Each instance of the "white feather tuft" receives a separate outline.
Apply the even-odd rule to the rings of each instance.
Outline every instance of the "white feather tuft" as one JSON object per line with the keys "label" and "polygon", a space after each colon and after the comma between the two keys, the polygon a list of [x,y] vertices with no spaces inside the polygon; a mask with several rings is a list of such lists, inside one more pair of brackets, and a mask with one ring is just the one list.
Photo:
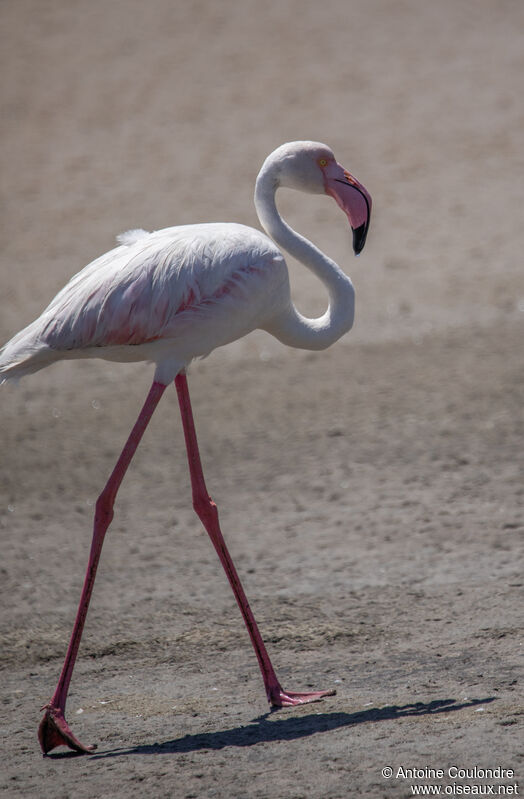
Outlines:
{"label": "white feather tuft", "polygon": [[123,245],[130,246],[134,244],[138,241],[150,235],[150,232],[143,229],[133,229],[119,234],[116,238],[119,243]]}

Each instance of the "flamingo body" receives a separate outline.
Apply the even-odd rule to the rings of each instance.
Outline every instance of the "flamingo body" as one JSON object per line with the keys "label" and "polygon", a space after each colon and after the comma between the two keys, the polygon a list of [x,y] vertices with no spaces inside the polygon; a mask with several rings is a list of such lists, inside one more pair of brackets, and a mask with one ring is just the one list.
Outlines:
{"label": "flamingo body", "polygon": [[213,349],[243,336],[256,328],[271,326],[272,319],[285,311],[290,302],[289,280],[284,258],[273,242],[260,231],[236,223],[213,223],[173,227],[153,232],[131,231],[119,237],[120,245],[98,258],[73,277],[38,318],[10,341],[1,353],[0,374],[4,378],[29,374],[61,358],[98,357],[115,361],[153,361],[156,365],[155,378],[166,385],[194,358],[208,355]]}

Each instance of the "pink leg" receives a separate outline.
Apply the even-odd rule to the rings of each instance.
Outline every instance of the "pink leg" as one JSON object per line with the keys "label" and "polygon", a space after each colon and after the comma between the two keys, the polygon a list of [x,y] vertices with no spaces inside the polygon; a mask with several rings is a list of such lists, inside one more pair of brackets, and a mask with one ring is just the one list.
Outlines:
{"label": "pink leg", "polygon": [[205,484],[188,390],[186,374],[180,373],[175,379],[182,419],[192,485],[193,505],[212,541],[229,580],[249,633],[259,664],[269,703],[273,706],[280,707],[301,704],[318,700],[325,696],[336,694],[335,690],[304,693],[284,691],[278,680],[232,560],[228,551],[220,529],[216,504],[209,497]]}
{"label": "pink leg", "polygon": [[167,386],[154,382],[136,423],[109,479],[96,504],[92,543],[86,575],[76,619],[62,671],[53,697],[45,707],[46,713],[39,726],[38,735],[41,747],[44,754],[63,744],[78,752],[90,753],[95,747],[82,744],[73,734],[65,719],[65,709],[68,690],[81,639],[105,534],[113,518],[113,507],[117,492],[132,458],[155,409]]}

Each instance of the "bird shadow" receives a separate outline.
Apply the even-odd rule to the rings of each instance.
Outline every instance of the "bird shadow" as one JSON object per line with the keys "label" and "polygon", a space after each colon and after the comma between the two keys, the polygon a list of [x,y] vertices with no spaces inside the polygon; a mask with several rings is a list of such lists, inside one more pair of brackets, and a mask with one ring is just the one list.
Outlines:
{"label": "bird shadow", "polygon": [[[482,699],[470,699],[460,702],[455,699],[446,699],[434,700],[426,703],[418,702],[402,705],[393,705],[380,708],[373,708],[353,713],[338,712],[330,713],[312,713],[304,716],[281,718],[274,721],[274,714],[270,712],[251,720],[248,724],[213,732],[192,734],[159,743],[110,750],[106,752],[98,752],[91,755],[91,759],[101,759],[134,755],[154,755],[188,753],[203,750],[219,750],[230,747],[247,747],[262,743],[296,740],[317,734],[367,723],[398,720],[403,718],[454,712],[493,702],[497,697],[490,697]],[[69,752],[47,756],[56,758],[75,757],[77,753]]]}

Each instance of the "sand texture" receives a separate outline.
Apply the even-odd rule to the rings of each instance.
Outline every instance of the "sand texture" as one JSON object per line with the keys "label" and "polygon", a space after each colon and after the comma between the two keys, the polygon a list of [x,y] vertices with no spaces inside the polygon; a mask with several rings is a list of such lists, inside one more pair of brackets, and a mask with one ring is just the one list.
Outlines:
{"label": "sand texture", "polygon": [[[288,689],[337,688],[337,695],[319,703],[269,714],[257,663],[225,576],[193,510],[175,391],[169,387],[122,486],[106,542],[68,703],[68,719],[80,739],[98,744],[95,755],[80,757],[61,749],[42,759],[35,736],[41,709],[55,688],[73,623],[90,545],[93,508],[149,388],[153,372],[148,364],[120,365],[95,360],[63,362],[0,390],[1,676],[3,702],[1,796],[52,799],[199,797],[290,799],[412,796],[411,784],[500,785],[522,781],[522,656],[523,410],[524,4],[518,0],[324,0],[222,0],[214,3],[197,0],[4,0],[2,7],[2,228],[0,341],[4,342],[36,317],[72,274],[109,248],[120,231],[205,221],[235,221],[259,227],[252,202],[255,177],[267,153],[286,140],[323,140],[370,191],[375,202],[372,226],[363,256],[354,259],[347,220],[330,199],[283,192],[278,205],[290,223],[336,260],[353,279],[357,294],[357,318],[352,332],[324,353],[290,350],[259,331],[191,366],[189,377],[208,488],[219,506],[222,527],[283,685]],[[396,776],[399,768],[450,768],[513,768],[514,779],[412,779]],[[314,316],[325,310],[326,295],[315,279],[290,258],[293,297],[301,311]]]}

